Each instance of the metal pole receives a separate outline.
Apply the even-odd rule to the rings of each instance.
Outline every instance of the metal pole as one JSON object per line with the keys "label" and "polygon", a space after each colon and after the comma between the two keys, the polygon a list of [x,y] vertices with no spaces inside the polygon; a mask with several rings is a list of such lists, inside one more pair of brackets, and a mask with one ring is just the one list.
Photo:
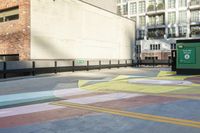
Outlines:
{"label": "metal pole", "polygon": [[7,78],[7,65],[5,61],[3,64],[3,78]]}
{"label": "metal pole", "polygon": [[89,71],[89,61],[87,61],[87,71]]}
{"label": "metal pole", "polygon": [[57,74],[57,61],[54,62],[55,66],[55,74]]}
{"label": "metal pole", "polygon": [[35,61],[33,61],[32,64],[32,76],[35,76]]}
{"label": "metal pole", "polygon": [[72,72],[75,72],[75,61],[73,59],[72,64]]}

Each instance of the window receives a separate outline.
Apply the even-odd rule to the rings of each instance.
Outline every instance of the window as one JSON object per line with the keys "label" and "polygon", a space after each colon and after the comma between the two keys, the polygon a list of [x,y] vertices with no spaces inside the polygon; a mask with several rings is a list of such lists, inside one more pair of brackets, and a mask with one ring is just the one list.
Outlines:
{"label": "window", "polygon": [[158,18],[158,23],[159,25],[163,25],[164,23],[164,15],[159,15]]}
{"label": "window", "polygon": [[156,50],[155,45],[153,45],[153,50]]}
{"label": "window", "polygon": [[158,45],[158,50],[162,49],[161,48],[161,45],[159,43]]}
{"label": "window", "polygon": [[168,9],[175,8],[176,0],[168,0]]}
{"label": "window", "polygon": [[124,5],[123,6],[123,15],[127,15],[128,13],[128,4]]}
{"label": "window", "polygon": [[179,11],[179,23],[187,23],[187,11]]}
{"label": "window", "polygon": [[186,7],[187,5],[187,0],[179,0],[179,7]]}
{"label": "window", "polygon": [[153,45],[151,43],[150,48],[150,50],[153,50]]}
{"label": "window", "polygon": [[118,5],[120,2],[121,4],[121,0],[117,0]]}
{"label": "window", "polygon": [[117,6],[117,14],[120,15],[121,15],[121,6]]}
{"label": "window", "polygon": [[156,0],[149,0],[149,5],[156,5]]}
{"label": "window", "polygon": [[139,4],[139,13],[144,13],[145,11],[145,1],[140,1]]}
{"label": "window", "polygon": [[191,11],[191,22],[200,22],[200,10],[194,10],[196,11]]}
{"label": "window", "polygon": [[134,3],[130,3],[130,14],[136,14],[137,12],[137,6],[135,1]]}
{"label": "window", "polygon": [[191,0],[191,1],[190,5],[192,6],[196,5],[200,5],[200,0]]}
{"label": "window", "polygon": [[149,23],[147,23],[151,26],[152,26],[156,24],[156,17],[154,16],[149,16]]}
{"label": "window", "polygon": [[160,50],[161,46],[160,44],[150,44],[150,50]]}
{"label": "window", "polygon": [[145,57],[145,60],[158,60],[158,57]]}
{"label": "window", "polygon": [[5,19],[5,21],[10,21],[14,20],[19,19],[19,14],[15,14],[17,15],[6,16]]}
{"label": "window", "polygon": [[170,27],[172,28],[168,28],[168,35],[169,33],[168,37],[175,37],[176,35],[176,31],[175,27]]}
{"label": "window", "polygon": [[139,39],[144,39],[145,33],[145,31],[143,30],[139,30]]}
{"label": "window", "polygon": [[145,20],[145,16],[140,16],[139,18],[139,22],[140,26],[145,26],[145,22],[146,24]]}
{"label": "window", "polygon": [[4,18],[2,16],[0,19],[0,22],[3,22],[4,20]]}
{"label": "window", "polygon": [[187,27],[185,26],[180,26],[179,29],[179,36],[182,37],[186,37],[187,29]]}
{"label": "window", "polygon": [[176,16],[175,12],[169,12],[168,15],[168,24],[175,24],[176,22]]}
{"label": "window", "polygon": [[136,51],[137,53],[141,53],[141,45],[136,45]]}
{"label": "window", "polygon": [[194,35],[199,37],[200,35],[200,26],[192,26],[191,29],[191,35],[193,36]]}
{"label": "window", "polygon": [[0,10],[0,22],[3,22],[15,20],[19,19],[19,12],[18,7],[15,7],[7,9],[3,10]]}
{"label": "window", "polygon": [[171,50],[175,50],[176,48],[176,44],[172,43],[171,46]]}

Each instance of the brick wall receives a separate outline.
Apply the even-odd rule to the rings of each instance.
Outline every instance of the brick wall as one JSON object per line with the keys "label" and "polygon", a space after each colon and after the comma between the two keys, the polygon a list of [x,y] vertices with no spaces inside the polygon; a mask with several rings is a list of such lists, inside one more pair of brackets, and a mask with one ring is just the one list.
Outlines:
{"label": "brick wall", "polygon": [[0,10],[5,9],[16,6],[19,6],[19,18],[20,19],[11,21],[0,23],[0,54],[19,54],[20,58],[20,60],[26,60],[30,59],[30,1],[28,0],[0,0]]}

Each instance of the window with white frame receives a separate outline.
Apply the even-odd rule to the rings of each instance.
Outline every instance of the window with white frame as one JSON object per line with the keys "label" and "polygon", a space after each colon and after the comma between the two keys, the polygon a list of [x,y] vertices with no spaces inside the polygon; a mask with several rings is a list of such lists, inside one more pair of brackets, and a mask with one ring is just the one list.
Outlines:
{"label": "window with white frame", "polygon": [[121,6],[117,6],[117,14],[120,15],[121,15],[122,12],[120,11],[122,11]]}
{"label": "window with white frame", "polygon": [[174,27],[170,27],[172,28],[168,28],[168,37],[175,37],[176,35],[176,28]]}
{"label": "window with white frame", "polygon": [[134,3],[130,3],[130,14],[132,15],[137,13],[137,5],[135,1]]}
{"label": "window with white frame", "polygon": [[200,22],[200,10],[194,10],[196,11],[191,11],[191,22]]}
{"label": "window with white frame", "polygon": [[164,24],[164,15],[160,15],[158,16],[158,20],[157,24],[162,25]]}
{"label": "window with white frame", "polygon": [[174,12],[169,12],[168,15],[168,24],[175,24],[176,22],[176,13]]}
{"label": "window with white frame", "polygon": [[139,22],[140,26],[145,26],[146,21],[145,20],[145,16],[140,16],[139,18]]}
{"label": "window with white frame", "polygon": [[139,13],[144,13],[145,11],[145,1],[140,1],[139,4]]}
{"label": "window with white frame", "polygon": [[149,0],[149,5],[155,5],[156,4],[156,0]]}
{"label": "window with white frame", "polygon": [[168,9],[175,8],[176,2],[176,0],[168,0]]}
{"label": "window with white frame", "polygon": [[187,11],[179,11],[179,23],[187,23]]}
{"label": "window with white frame", "polygon": [[151,26],[155,25],[156,23],[156,17],[154,16],[149,16],[149,20],[148,25]]}
{"label": "window with white frame", "polygon": [[186,37],[187,29],[187,27],[185,26],[179,26],[179,37]]}
{"label": "window with white frame", "polygon": [[187,0],[179,0],[179,7],[186,7],[187,5]]}
{"label": "window with white frame", "polygon": [[139,30],[139,39],[144,39],[145,34],[145,30]]}
{"label": "window with white frame", "polygon": [[127,15],[128,13],[128,4],[124,5],[123,6],[123,15]]}
{"label": "window with white frame", "polygon": [[121,0],[117,0],[118,5],[120,2],[121,4]]}
{"label": "window with white frame", "polygon": [[159,44],[150,44],[150,50],[160,50],[161,49],[161,45]]}
{"label": "window with white frame", "polygon": [[171,45],[171,50],[176,50],[176,45],[177,44],[173,43]]}

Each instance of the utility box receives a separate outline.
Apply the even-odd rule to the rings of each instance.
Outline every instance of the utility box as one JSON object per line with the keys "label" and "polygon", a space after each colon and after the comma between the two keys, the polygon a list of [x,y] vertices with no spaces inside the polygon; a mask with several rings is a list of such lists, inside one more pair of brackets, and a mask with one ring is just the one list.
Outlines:
{"label": "utility box", "polygon": [[177,74],[186,74],[193,75],[200,74],[200,39],[189,39],[185,40],[177,40],[177,46],[176,63],[176,68]]}

